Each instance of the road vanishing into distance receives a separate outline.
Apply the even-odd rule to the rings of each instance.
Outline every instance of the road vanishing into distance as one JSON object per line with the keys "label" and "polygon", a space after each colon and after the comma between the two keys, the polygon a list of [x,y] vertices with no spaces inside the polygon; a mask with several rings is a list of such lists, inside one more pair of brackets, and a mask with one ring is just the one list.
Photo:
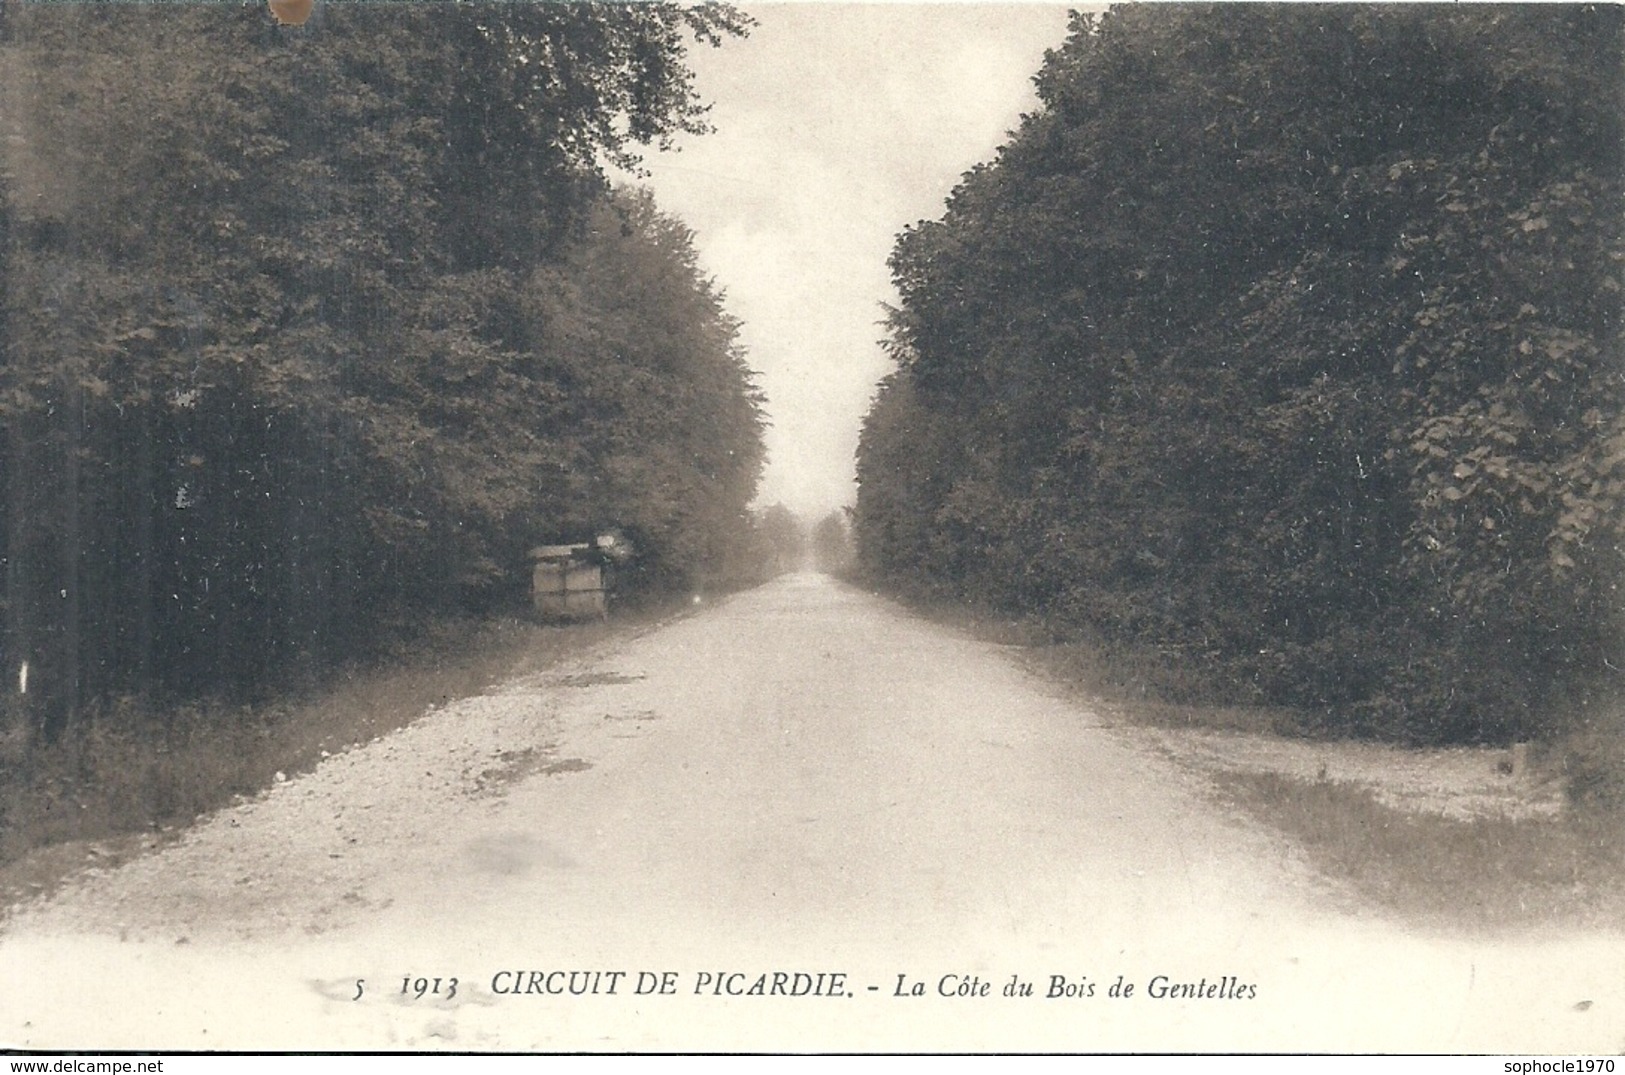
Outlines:
{"label": "road vanishing into distance", "polygon": [[1386,917],[1313,874],[1294,847],[1219,800],[1203,780],[1021,669],[1011,654],[818,575],[793,575],[612,644],[585,660],[493,687],[203,820],[181,839],[13,912],[0,933],[0,1045],[49,1049],[658,1051],[1047,1051],[1618,1052],[1625,1048],[1625,933],[1431,933]]}

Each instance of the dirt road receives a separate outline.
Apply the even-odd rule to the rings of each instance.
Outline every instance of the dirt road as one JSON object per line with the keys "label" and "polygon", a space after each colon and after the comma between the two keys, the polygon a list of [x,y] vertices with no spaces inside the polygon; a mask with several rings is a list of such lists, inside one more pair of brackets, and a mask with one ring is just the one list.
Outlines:
{"label": "dirt road", "polygon": [[[589,662],[493,688],[201,823],[180,844],[78,882],[47,904],[15,913],[0,934],[0,1043],[28,1048],[602,1050],[1181,1050],[1617,1052],[1625,1048],[1625,934],[1471,937],[1422,934],[1388,921],[1314,878],[1289,846],[1215,801],[1198,782],[1023,673],[998,647],[964,638],[818,576],[791,576],[604,651]],[[1013,978],[1032,995],[1005,996]]]}

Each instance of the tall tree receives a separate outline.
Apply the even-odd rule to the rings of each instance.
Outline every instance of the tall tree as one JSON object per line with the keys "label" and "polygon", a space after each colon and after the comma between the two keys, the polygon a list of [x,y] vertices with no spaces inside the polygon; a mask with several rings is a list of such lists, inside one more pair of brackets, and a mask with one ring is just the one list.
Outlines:
{"label": "tall tree", "polygon": [[[596,335],[621,312],[566,294],[608,240],[590,230],[606,213],[605,163],[635,166],[639,149],[705,126],[684,49],[743,32],[748,21],[727,6],[472,3],[448,5],[327,5],[299,31],[275,25],[260,5],[65,5],[7,7],[0,42],[0,112],[4,117],[5,318],[0,357],[6,627],[0,650],[7,684],[12,728],[54,736],[83,700],[116,692],[250,690],[357,650],[424,613],[498,600],[525,543],[569,517],[610,513],[584,506],[606,467],[598,452],[613,417],[579,398],[570,333]],[[661,367],[602,348],[597,381],[632,377],[640,361],[667,397],[692,405],[649,433],[651,445],[684,437],[683,452],[713,451],[694,430],[714,427],[741,461],[721,478],[742,509],[760,461],[755,394],[706,283],[690,274],[642,297],[641,315],[693,327],[721,356]],[[627,235],[658,246],[662,227],[652,212],[617,218]],[[614,494],[622,504],[665,492],[629,482]],[[723,408],[735,421],[708,427],[705,407]]]}
{"label": "tall tree", "polygon": [[992,163],[967,174],[942,217],[902,234],[891,262],[902,301],[891,322],[899,371],[884,384],[861,445],[858,529],[862,561],[899,584],[1050,611],[1057,622],[1169,649],[1245,696],[1292,704],[1335,727],[1423,740],[1527,735],[1585,683],[1609,677],[1607,656],[1620,638],[1619,331],[1622,13],[1608,6],[1479,9],[1150,5],[1079,16],[1036,80],[1042,105]]}

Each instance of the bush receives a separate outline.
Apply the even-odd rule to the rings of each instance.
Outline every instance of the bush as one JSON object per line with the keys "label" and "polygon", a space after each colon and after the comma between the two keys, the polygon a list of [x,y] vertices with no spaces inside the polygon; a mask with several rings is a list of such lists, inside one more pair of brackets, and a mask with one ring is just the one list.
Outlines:
{"label": "bush", "polygon": [[1617,703],[1583,722],[1579,730],[1572,734],[1564,745],[1563,768],[1567,797],[1575,808],[1591,813],[1620,815],[1625,821],[1625,706]]}

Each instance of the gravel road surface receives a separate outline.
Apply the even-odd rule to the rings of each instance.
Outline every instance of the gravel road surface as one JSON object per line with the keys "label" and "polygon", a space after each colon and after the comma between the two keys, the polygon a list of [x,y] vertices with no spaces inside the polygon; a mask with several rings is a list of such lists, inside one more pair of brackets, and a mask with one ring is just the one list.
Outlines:
{"label": "gravel road surface", "polygon": [[1625,1049],[1625,932],[1493,936],[1425,933],[1386,919],[1314,875],[1291,846],[1213,798],[1201,781],[1020,670],[1001,647],[965,638],[821,576],[796,574],[598,652],[591,658],[463,700],[200,823],[179,842],[114,869],[86,874],[47,901],[17,909],[0,932],[0,1045],[48,1049],[817,1050],[1618,1052]]}

